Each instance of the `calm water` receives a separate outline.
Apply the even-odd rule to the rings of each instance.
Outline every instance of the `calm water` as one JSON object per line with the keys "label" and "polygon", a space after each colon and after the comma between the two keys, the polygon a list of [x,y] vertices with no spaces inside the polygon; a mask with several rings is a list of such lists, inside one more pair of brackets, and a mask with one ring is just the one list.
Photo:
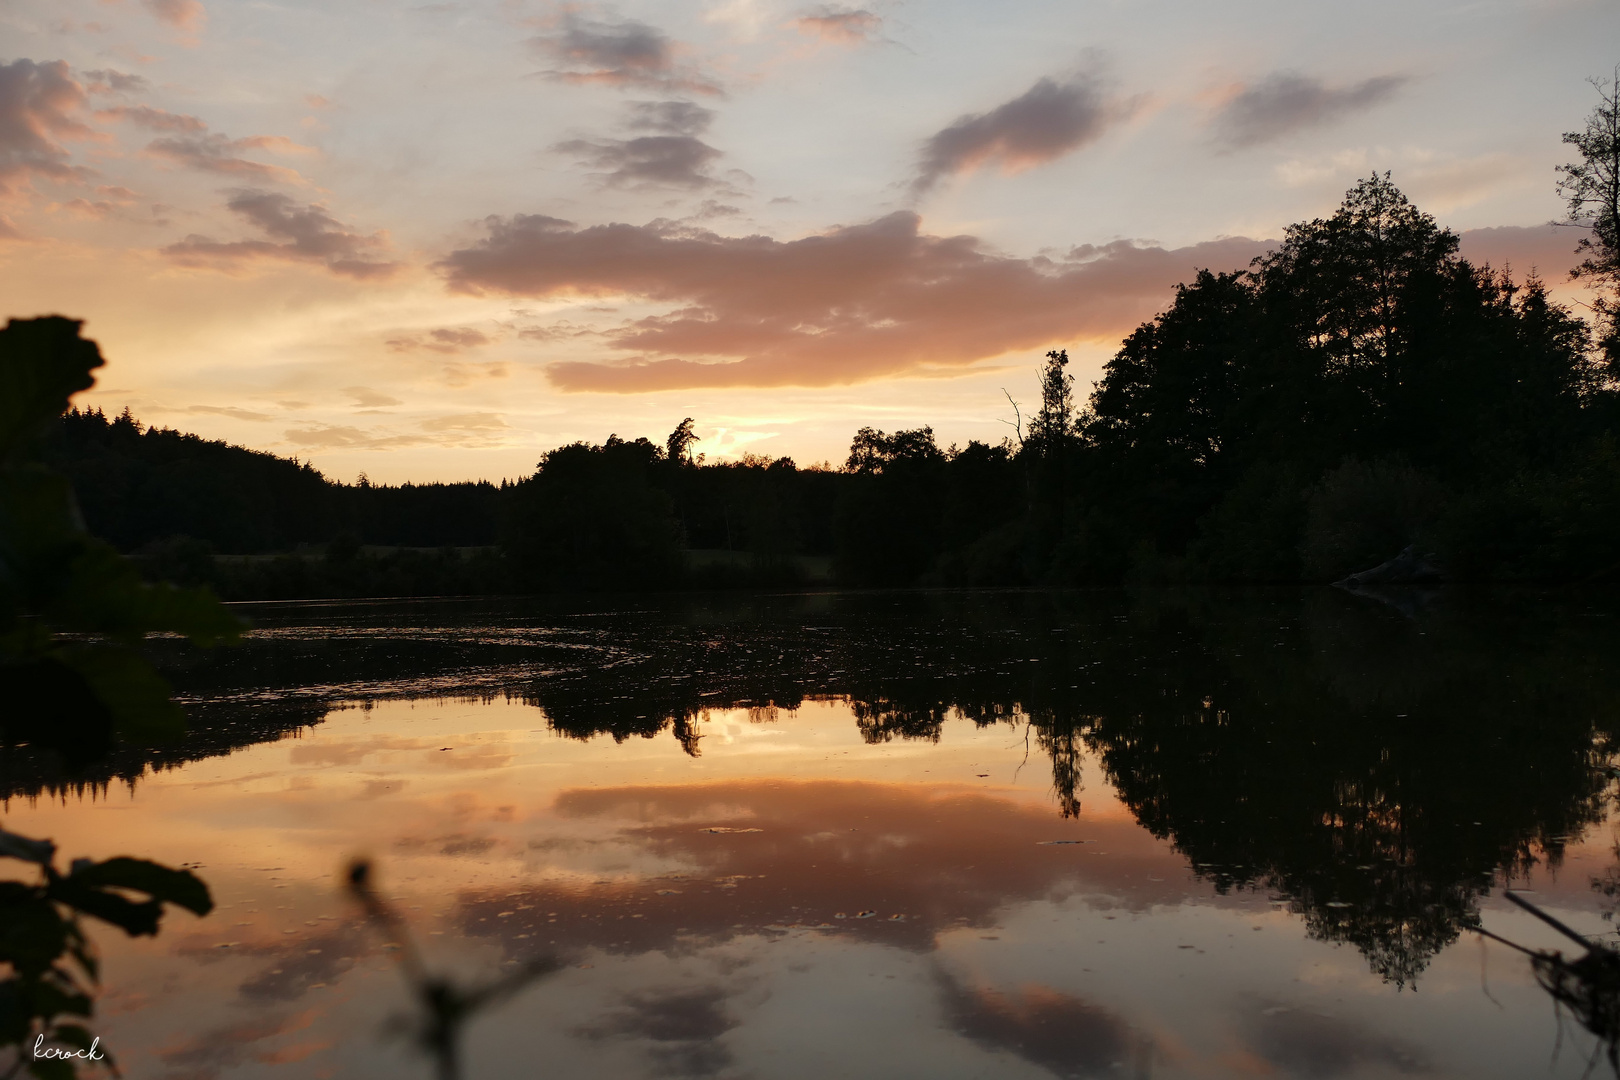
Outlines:
{"label": "calm water", "polygon": [[388,1028],[410,1006],[388,936],[367,927],[337,885],[347,859],[364,854],[434,966],[475,981],[550,955],[564,966],[478,1017],[468,1030],[467,1077],[1499,1077],[1582,1076],[1596,1045],[1538,986],[1524,957],[1471,932],[1476,924],[1531,947],[1560,947],[1556,933],[1501,899],[1509,883],[1579,930],[1604,935],[1617,868],[1612,749],[1620,720],[1620,606],[1608,595],[1463,592],[1373,600],[1325,590],[1161,595],[992,593],[252,607],[253,639],[238,651],[167,658],[197,728],[184,745],[128,751],[91,774],[68,778],[19,751],[0,759],[5,829],[57,840],[64,856],[133,854],[200,867],[220,906],[205,920],[171,912],[156,941],[97,931],[107,977],[95,1029],[134,1077],[427,1077],[430,1067]]}

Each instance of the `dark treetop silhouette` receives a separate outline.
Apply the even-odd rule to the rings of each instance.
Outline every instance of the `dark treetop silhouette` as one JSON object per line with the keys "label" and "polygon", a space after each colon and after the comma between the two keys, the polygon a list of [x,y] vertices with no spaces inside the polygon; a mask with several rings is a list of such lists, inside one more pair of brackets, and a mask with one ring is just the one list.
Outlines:
{"label": "dark treetop silhouette", "polygon": [[[940,448],[931,429],[857,432],[843,468],[801,468],[788,458],[705,464],[688,418],[660,444],[642,437],[551,450],[532,476],[512,484],[336,485],[305,465],[89,412],[65,415],[43,449],[81,487],[90,521],[155,574],[212,584],[234,599],[804,584],[818,558],[847,586],[1074,584],[1127,580],[1326,581],[1375,565],[1409,546],[1457,580],[1577,580],[1620,572],[1620,403],[1615,380],[1612,300],[1596,304],[1596,329],[1549,299],[1544,283],[1464,261],[1455,235],[1413,206],[1384,173],[1358,182],[1332,217],[1291,225],[1281,246],[1244,271],[1200,271],[1162,314],[1130,334],[1078,410],[1066,351],[1050,352],[1040,373],[1041,402],[1016,440]],[[1571,214],[1589,226],[1582,275],[1611,292],[1616,282],[1608,199],[1613,193],[1612,103],[1606,98],[1585,134],[1570,136],[1587,158],[1565,170]],[[326,545],[296,558],[230,558],[302,544]]]}
{"label": "dark treetop silhouette", "polygon": [[[149,584],[112,547],[87,534],[68,481],[28,458],[36,431],[67,408],[68,396],[89,387],[102,360],[95,344],[79,337],[79,322],[57,317],[10,321],[0,333],[0,702],[0,754],[19,743],[48,748],[72,767],[85,767],[106,754],[115,738],[150,743],[181,734],[185,722],[168,688],[141,650],[148,633],[168,630],[205,647],[236,640],[240,625],[208,592]],[[67,1018],[90,1018],[99,970],[95,951],[79,922],[82,913],[137,935],[156,934],[165,902],[205,915],[213,906],[206,886],[191,873],[128,857],[74,860],[66,874],[56,868],[54,844],[0,831],[0,856],[34,865],[38,882],[0,881],[0,1047],[14,1053],[4,1075],[29,1074],[50,1080],[75,1076],[75,1061],[107,1059],[86,1027]]]}

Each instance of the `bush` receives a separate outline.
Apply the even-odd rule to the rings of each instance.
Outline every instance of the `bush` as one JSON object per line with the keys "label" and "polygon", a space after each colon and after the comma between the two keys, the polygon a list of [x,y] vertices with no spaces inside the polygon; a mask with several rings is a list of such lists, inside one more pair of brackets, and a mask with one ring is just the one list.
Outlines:
{"label": "bush", "polygon": [[1388,560],[1408,545],[1433,546],[1436,528],[1446,506],[1446,492],[1433,478],[1397,460],[1366,464],[1352,458],[1324,476],[1307,497],[1304,532],[1300,548],[1301,569],[1307,578],[1330,581]]}

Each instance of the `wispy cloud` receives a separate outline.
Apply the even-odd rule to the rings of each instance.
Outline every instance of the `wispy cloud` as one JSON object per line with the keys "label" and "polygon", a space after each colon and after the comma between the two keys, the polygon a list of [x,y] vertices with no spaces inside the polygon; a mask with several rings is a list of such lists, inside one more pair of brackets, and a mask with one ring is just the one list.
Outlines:
{"label": "wispy cloud", "polygon": [[724,154],[695,137],[683,135],[655,135],[622,140],[569,140],[554,147],[559,152],[574,155],[587,167],[598,170],[593,176],[608,186],[629,188],[666,187],[697,189],[719,186],[723,182],[709,173],[709,166]]}
{"label": "wispy cloud", "polygon": [[692,102],[676,100],[635,102],[631,104],[631,118],[628,125],[632,130],[647,130],[665,134],[698,135],[707,130],[716,115],[714,111]]}
{"label": "wispy cloud", "polygon": [[183,114],[177,114],[143,105],[116,107],[98,110],[96,116],[102,119],[130,122],[152,130],[193,134],[207,131],[207,124],[197,117]]}
{"label": "wispy cloud", "polygon": [[247,181],[303,183],[304,179],[296,170],[251,160],[240,156],[244,151],[257,150],[299,154],[310,153],[310,149],[282,136],[254,136],[234,140],[224,134],[204,132],[183,133],[154,140],[146,147],[146,153],[182,166]]}
{"label": "wispy cloud", "polygon": [[923,194],[947,176],[968,173],[994,161],[1007,173],[1014,173],[1060,158],[1099,138],[1109,127],[1130,117],[1141,101],[1110,96],[1098,76],[1084,74],[1062,81],[1042,77],[1027,92],[985,113],[965,115],[930,137],[923,147],[912,191]]}
{"label": "wispy cloud", "polygon": [[151,14],[160,21],[175,28],[188,31],[199,31],[206,19],[206,10],[200,0],[142,0],[142,6]]}
{"label": "wispy cloud", "polygon": [[448,354],[452,354],[487,345],[492,341],[485,333],[474,328],[461,327],[457,328],[437,328],[425,334],[415,334],[401,335],[385,341],[390,350],[402,352],[425,350]]}
{"label": "wispy cloud", "polygon": [[146,89],[151,85],[144,77],[109,69],[83,71],[84,77],[89,80],[85,88],[92,93],[135,93]]}
{"label": "wispy cloud", "polygon": [[606,186],[633,189],[665,187],[693,190],[717,187],[736,194],[732,185],[710,173],[710,166],[725,155],[696,136],[706,130],[715,116],[713,111],[688,101],[633,102],[629,128],[657,133],[624,139],[571,139],[553,146],[555,151],[576,157],[585,167],[598,170],[593,176]]}
{"label": "wispy cloud", "polygon": [[637,20],[592,20],[575,11],[563,12],[553,30],[530,39],[531,46],[561,66],[546,73],[567,82],[709,94],[721,94],[719,84],[690,65],[679,63],[675,44],[662,30]]}
{"label": "wispy cloud", "polygon": [[1331,124],[1352,113],[1367,110],[1390,99],[1408,80],[1402,76],[1376,76],[1348,86],[1331,87],[1319,79],[1294,72],[1277,72],[1251,85],[1241,87],[1214,115],[1216,139],[1231,149],[1243,148],[1274,140],[1299,130]]}
{"label": "wispy cloud", "polygon": [[869,43],[878,39],[883,20],[878,15],[863,9],[846,10],[823,8],[794,19],[790,24],[801,33],[823,43],[852,47]]}
{"label": "wispy cloud", "polygon": [[900,211],[867,223],[786,242],[760,236],[730,237],[664,223],[579,227],[543,215],[491,220],[486,240],[451,254],[439,264],[452,291],[532,297],[628,296],[667,305],[670,310],[602,332],[602,340],[629,359],[554,364],[547,377],[562,389],[631,392],[714,386],[834,385],[902,374],[949,373],[1010,351],[1116,337],[1151,315],[1200,267],[1238,268],[1267,247],[1265,243],[1238,237],[1175,250],[1124,242],[1074,249],[1059,257],[1016,258],[992,253],[972,236],[937,237],[922,233],[918,215]]}
{"label": "wispy cloud", "polygon": [[234,192],[226,207],[273,239],[218,242],[205,236],[193,235],[164,249],[164,254],[187,265],[228,265],[245,261],[269,259],[323,263],[332,273],[359,279],[385,277],[397,270],[400,264],[376,258],[388,248],[386,233],[360,234],[334,219],[322,204],[301,205],[283,194],[250,189]]}
{"label": "wispy cloud", "polygon": [[366,386],[351,386],[344,388],[342,392],[350,396],[356,408],[372,409],[389,407],[401,405],[401,400]]}
{"label": "wispy cloud", "polygon": [[284,437],[287,441],[305,450],[338,449],[391,449],[423,445],[438,441],[424,435],[410,434],[392,434],[385,431],[368,430],[346,425],[315,425],[309,427],[285,430]]}
{"label": "wispy cloud", "polygon": [[62,181],[80,181],[87,172],[67,164],[71,154],[61,142],[94,137],[95,133],[79,117],[88,99],[84,88],[71,75],[67,64],[62,61],[39,63],[21,58],[8,64],[0,64],[0,196],[18,193],[36,176]]}
{"label": "wispy cloud", "polygon": [[263,422],[273,419],[270,415],[237,407],[197,405],[191,405],[184,410],[188,413],[220,415],[240,420],[255,422]]}

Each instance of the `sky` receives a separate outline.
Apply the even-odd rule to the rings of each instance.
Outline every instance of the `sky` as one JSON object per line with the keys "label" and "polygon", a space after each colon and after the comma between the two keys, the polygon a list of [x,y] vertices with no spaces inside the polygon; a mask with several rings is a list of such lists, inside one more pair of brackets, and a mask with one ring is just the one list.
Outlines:
{"label": "sky", "polygon": [[1609,0],[1483,0],[1471,3],[1104,0],[808,6],[796,0],[695,0],[685,3],[140,0],[0,0],[0,315],[81,317],[109,363],[79,404],[310,461],[334,479],[394,482],[525,476],[547,449],[578,440],[664,436],[690,416],[710,460],[754,454],[840,464],[856,428],[933,428],[941,444],[1002,440],[1037,399],[1036,372],[1047,349],[1067,348],[1082,396],[1127,332],[1162,308],[1196,269],[1235,270],[1275,243],[1289,223],[1330,214],[1355,180],[1380,170],[1461,239],[1465,257],[1544,277],[1575,305],[1588,295],[1565,282],[1575,235],[1547,224],[1563,215],[1554,170],[1571,156],[1560,135],[1581,127],[1620,57],[1620,6]]}

